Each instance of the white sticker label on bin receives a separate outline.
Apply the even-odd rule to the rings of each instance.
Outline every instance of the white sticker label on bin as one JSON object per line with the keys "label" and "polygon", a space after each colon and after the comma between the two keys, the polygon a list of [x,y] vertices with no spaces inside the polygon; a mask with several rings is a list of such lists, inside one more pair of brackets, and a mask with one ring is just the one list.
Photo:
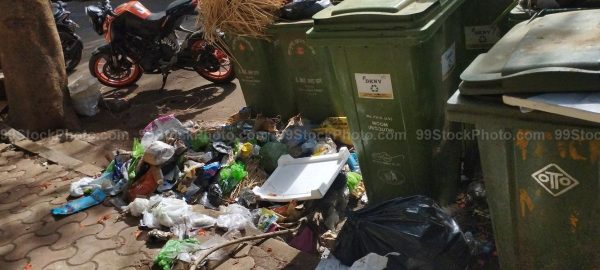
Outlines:
{"label": "white sticker label on bin", "polygon": [[483,25],[481,26],[469,26],[465,27],[465,41],[467,49],[488,49],[494,44],[501,38],[501,34],[499,28],[494,25]]}
{"label": "white sticker label on bin", "polygon": [[371,74],[355,73],[355,77],[357,88],[359,98],[380,99],[394,99],[392,84],[390,74]]}
{"label": "white sticker label on bin", "polygon": [[454,68],[456,63],[455,43],[454,43],[442,54],[441,58],[442,74],[443,81],[447,78]]}
{"label": "white sticker label on bin", "polygon": [[549,164],[540,170],[532,174],[532,176],[537,183],[539,184],[548,192],[553,196],[556,197],[568,191],[580,183],[575,178],[571,176],[556,164]]}

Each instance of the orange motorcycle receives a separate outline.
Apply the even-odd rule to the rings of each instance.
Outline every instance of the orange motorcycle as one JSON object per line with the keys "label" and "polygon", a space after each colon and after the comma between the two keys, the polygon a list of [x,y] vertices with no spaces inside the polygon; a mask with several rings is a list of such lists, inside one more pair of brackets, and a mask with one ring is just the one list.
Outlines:
{"label": "orange motorcycle", "polygon": [[[177,0],[168,5],[164,12],[152,13],[138,1],[129,1],[113,9],[109,0],[105,0],[99,4],[86,7],[86,13],[89,17],[94,29],[99,35],[103,35],[108,44],[101,46],[94,51],[89,62],[90,73],[105,85],[118,88],[130,86],[139,80],[143,73],[163,75],[162,89],[170,72],[179,69],[195,70],[199,75],[214,83],[226,83],[232,81],[235,77],[231,60],[225,52],[203,40],[203,31],[191,31],[180,26],[185,16],[197,14],[196,8],[199,0]],[[177,32],[185,32],[185,38],[180,43]]]}

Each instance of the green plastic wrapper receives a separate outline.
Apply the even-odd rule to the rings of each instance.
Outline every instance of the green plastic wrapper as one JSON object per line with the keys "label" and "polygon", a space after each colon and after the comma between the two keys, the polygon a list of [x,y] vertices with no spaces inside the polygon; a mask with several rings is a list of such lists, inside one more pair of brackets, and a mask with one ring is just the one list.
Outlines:
{"label": "green plastic wrapper", "polygon": [[349,172],[346,174],[347,178],[347,186],[350,192],[352,192],[358,185],[362,180],[362,175],[355,172]]}
{"label": "green plastic wrapper", "polygon": [[170,270],[176,257],[181,253],[186,252],[192,252],[198,249],[199,243],[195,238],[191,238],[183,240],[169,240],[161,250],[155,259],[154,263],[164,270]]}
{"label": "green plastic wrapper", "polygon": [[205,132],[199,132],[191,141],[191,146],[192,150],[198,152],[204,150],[209,143],[210,143],[210,139],[207,133]]}
{"label": "green plastic wrapper", "polygon": [[129,180],[130,182],[134,180],[136,176],[135,169],[136,168],[144,153],[144,149],[139,140],[140,139],[134,138],[133,142],[132,155],[131,161],[128,168],[127,169]]}
{"label": "green plastic wrapper", "polygon": [[224,194],[228,194],[235,189],[235,188],[248,174],[243,163],[237,162],[230,166],[221,169],[219,173],[219,184]]}

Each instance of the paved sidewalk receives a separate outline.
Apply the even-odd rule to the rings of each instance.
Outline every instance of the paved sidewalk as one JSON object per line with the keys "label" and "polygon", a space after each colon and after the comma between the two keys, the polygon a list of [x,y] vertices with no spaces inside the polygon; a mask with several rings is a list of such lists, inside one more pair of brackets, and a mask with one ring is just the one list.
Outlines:
{"label": "paved sidewalk", "polygon": [[[118,210],[109,205],[99,205],[82,212],[57,220],[50,213],[50,209],[66,202],[70,183],[81,177],[78,173],[65,170],[62,166],[45,164],[44,160],[9,147],[0,152],[0,270],[41,269],[149,269],[160,247],[151,248],[146,246],[145,235],[137,229],[137,220],[119,220]],[[6,147],[0,144],[0,149]]]}

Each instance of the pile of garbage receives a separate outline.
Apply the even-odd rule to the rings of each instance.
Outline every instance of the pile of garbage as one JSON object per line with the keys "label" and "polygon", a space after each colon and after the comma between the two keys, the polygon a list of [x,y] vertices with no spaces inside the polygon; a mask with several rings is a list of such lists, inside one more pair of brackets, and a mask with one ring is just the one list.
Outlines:
{"label": "pile of garbage", "polygon": [[[51,210],[55,216],[69,215],[101,203],[109,197],[112,204],[121,208],[124,214],[139,218],[139,228],[147,231],[148,240],[164,245],[154,263],[162,269],[173,269],[175,264],[194,269],[211,261],[224,261],[233,249],[226,247],[255,239],[279,237],[298,250],[323,256],[319,269],[384,269],[388,263],[410,269],[416,264],[433,269],[443,265],[466,266],[470,257],[469,239],[463,235],[456,222],[431,199],[420,196],[395,199],[364,209],[368,202],[357,157],[351,144],[347,120],[342,117],[332,117],[317,126],[297,115],[284,124],[281,119],[252,114],[250,108],[244,108],[220,126],[202,127],[190,121],[182,123],[173,115],[161,116],[144,127],[141,140],[134,140],[132,151],[117,151],[112,161],[101,175],[95,178],[83,178],[71,184],[70,195],[78,198]],[[213,231],[210,238],[201,242],[197,235],[203,235],[208,230]]]}
{"label": "pile of garbage", "polygon": [[[278,118],[272,118],[251,114],[250,108],[244,108],[219,127],[202,127],[190,121],[182,123],[173,115],[162,116],[149,123],[143,130],[141,139],[134,139],[132,151],[117,150],[112,161],[100,176],[93,178],[85,177],[71,183],[70,194],[75,199],[60,207],[52,209],[52,214],[58,216],[69,215],[101,203],[108,198],[113,205],[121,207],[123,211],[140,219],[139,227],[150,231],[155,239],[183,241],[196,235],[199,229],[218,228],[224,232],[243,231],[248,228],[254,228],[264,233],[275,232],[298,225],[303,218],[299,236],[289,238],[289,244],[303,251],[316,253],[320,246],[318,242],[328,242],[318,237],[325,235],[331,248],[331,239],[350,206],[364,205],[367,201],[356,154],[352,150],[346,118],[332,118],[315,127],[298,115],[285,124]],[[196,206],[217,211],[220,215],[213,217],[194,210]],[[194,243],[185,242],[188,247]],[[298,167],[303,173],[297,173]]]}

